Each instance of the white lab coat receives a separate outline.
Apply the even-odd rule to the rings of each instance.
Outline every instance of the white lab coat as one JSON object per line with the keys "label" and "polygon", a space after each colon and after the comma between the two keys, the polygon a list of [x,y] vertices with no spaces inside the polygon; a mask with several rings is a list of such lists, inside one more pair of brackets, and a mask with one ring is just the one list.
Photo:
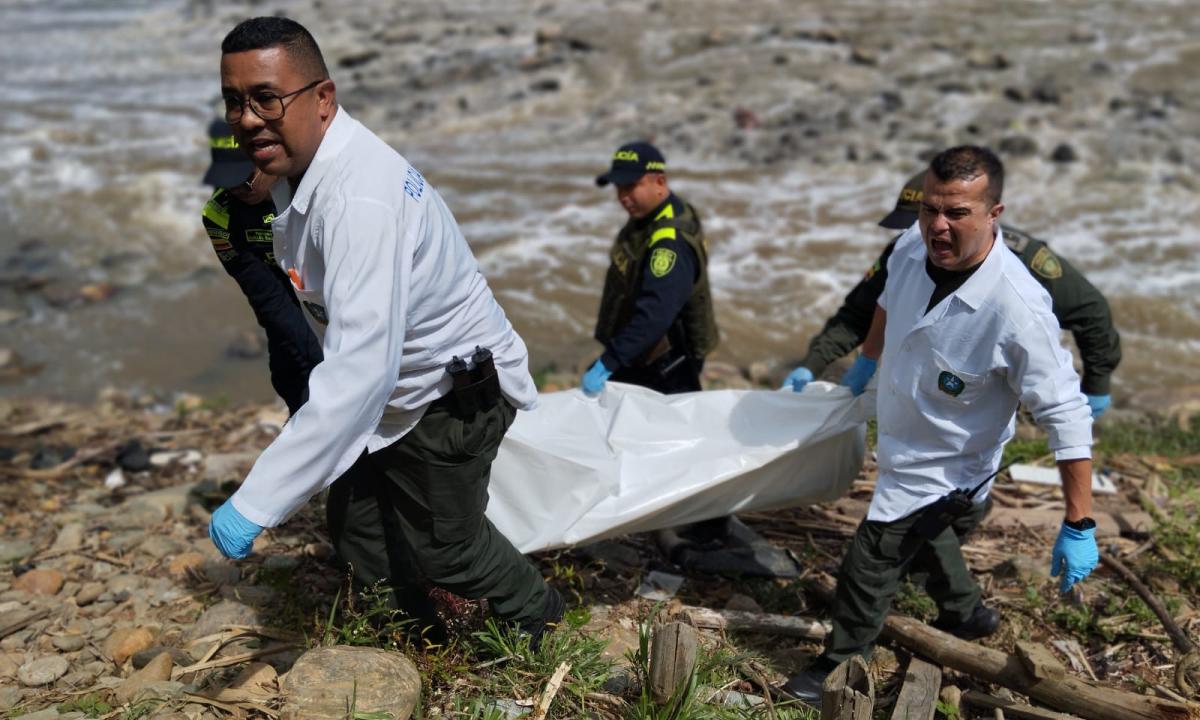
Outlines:
{"label": "white lab coat", "polygon": [[[917,223],[901,236],[888,263],[888,280],[878,303],[888,314],[877,388],[878,448],[878,480],[867,519],[889,522],[906,516],[956,488],[971,489],[998,468],[1004,444],[1014,435],[1017,404],[1024,403],[1047,434],[1050,447],[1058,461],[1090,457],[1092,419],[1069,353],[1062,347],[1058,322],[1051,310],[1050,297],[998,236],[984,262],[966,282],[926,314],[934,284],[925,271],[926,249]],[[985,500],[990,484],[974,497],[977,503]]]}
{"label": "white lab coat", "polygon": [[536,389],[528,370],[527,350],[493,296],[455,220],[436,191],[409,162],[339,107],[293,197],[286,182],[277,183],[272,192],[278,212],[273,224],[275,256],[281,268],[289,274],[310,324],[322,341],[324,360],[310,372],[308,400],[260,457],[232,500],[235,508],[250,521],[268,528],[281,522],[350,467],[365,449],[372,452],[385,448],[413,428],[430,403],[449,392],[450,382],[444,368],[454,355],[469,356],[477,345],[491,349],[504,395],[517,407],[525,410],[536,404]]}

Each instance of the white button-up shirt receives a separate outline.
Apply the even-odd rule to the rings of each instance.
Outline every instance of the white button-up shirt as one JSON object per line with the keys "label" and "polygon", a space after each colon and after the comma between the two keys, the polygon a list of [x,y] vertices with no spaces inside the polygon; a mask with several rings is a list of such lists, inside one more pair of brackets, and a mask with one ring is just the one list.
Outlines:
{"label": "white button-up shirt", "polygon": [[445,369],[452,356],[469,357],[477,345],[491,349],[503,393],[517,408],[528,409],[536,403],[537,392],[528,370],[527,349],[493,296],[455,220],[437,192],[407,160],[339,107],[294,195],[284,181],[272,190],[278,213],[273,223],[275,256],[281,268],[288,273],[311,326],[322,341],[324,359],[309,375],[309,398],[260,457],[232,500],[235,508],[250,521],[268,527],[280,523],[350,467],[364,450],[374,452],[396,441],[416,424],[430,403],[449,392],[451,382]]}
{"label": "white button-up shirt", "polygon": [[[887,283],[878,303],[887,313],[885,339],[877,386],[878,452],[878,480],[867,519],[886,522],[903,518],[956,488],[969,490],[998,469],[1004,444],[1014,436],[1017,405],[1023,403],[1048,435],[1049,446],[1058,461],[1090,457],[1092,418],[1069,354],[1061,344],[1060,329],[1047,294],[998,235],[985,261],[960,287],[926,313],[934,284],[925,271],[926,249],[917,223],[901,236],[889,261]],[[985,500],[990,484],[974,496],[977,503]]]}

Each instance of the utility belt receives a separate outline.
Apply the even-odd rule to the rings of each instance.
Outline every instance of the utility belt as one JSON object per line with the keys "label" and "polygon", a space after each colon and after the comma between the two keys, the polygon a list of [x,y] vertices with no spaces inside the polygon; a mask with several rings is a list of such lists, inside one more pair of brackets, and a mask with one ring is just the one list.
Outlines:
{"label": "utility belt", "polygon": [[970,490],[955,489],[924,508],[917,511],[921,515],[909,530],[920,540],[933,540],[955,521],[968,513],[974,504],[973,498],[986,484],[994,479],[1016,461],[1014,460],[1002,466]]}
{"label": "utility belt", "polygon": [[682,326],[677,321],[660,340],[641,356],[635,360],[635,366],[657,373],[661,377],[666,377],[678,369],[692,366],[693,358],[688,348]]}
{"label": "utility belt", "polygon": [[489,349],[477,346],[468,361],[455,355],[447,366],[447,372],[451,379],[452,385],[450,392],[434,403],[446,407],[452,414],[462,418],[469,418],[480,412],[487,412],[496,406],[503,398],[492,354]]}

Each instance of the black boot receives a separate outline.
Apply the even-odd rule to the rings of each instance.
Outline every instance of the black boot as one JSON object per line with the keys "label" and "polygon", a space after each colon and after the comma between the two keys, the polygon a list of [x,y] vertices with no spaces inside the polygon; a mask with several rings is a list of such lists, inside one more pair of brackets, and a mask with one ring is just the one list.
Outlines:
{"label": "black boot", "polygon": [[981,602],[976,605],[971,614],[965,621],[956,623],[948,621],[940,617],[932,623],[933,627],[965,640],[974,640],[990,636],[998,630],[1001,614],[997,609],[985,607]]}
{"label": "black boot", "polygon": [[565,603],[560,593],[552,587],[548,586],[541,616],[518,623],[520,632],[530,635],[530,649],[536,651],[539,647],[544,636],[553,630],[561,621],[565,612]]}
{"label": "black boot", "polygon": [[778,687],[780,694],[788,698],[797,700],[814,707],[820,708],[823,683],[829,674],[837,667],[836,663],[822,655],[817,657],[810,667],[805,671],[789,678],[786,683]]}

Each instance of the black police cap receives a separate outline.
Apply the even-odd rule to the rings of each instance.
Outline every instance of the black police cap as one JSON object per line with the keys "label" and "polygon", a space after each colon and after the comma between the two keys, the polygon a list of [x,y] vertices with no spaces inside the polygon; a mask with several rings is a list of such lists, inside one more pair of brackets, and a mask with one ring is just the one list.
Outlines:
{"label": "black police cap", "polygon": [[665,159],[660,151],[649,143],[640,141],[624,144],[614,153],[609,171],[596,177],[596,184],[602,187],[611,183],[618,186],[634,184],[647,172],[666,172]]}

